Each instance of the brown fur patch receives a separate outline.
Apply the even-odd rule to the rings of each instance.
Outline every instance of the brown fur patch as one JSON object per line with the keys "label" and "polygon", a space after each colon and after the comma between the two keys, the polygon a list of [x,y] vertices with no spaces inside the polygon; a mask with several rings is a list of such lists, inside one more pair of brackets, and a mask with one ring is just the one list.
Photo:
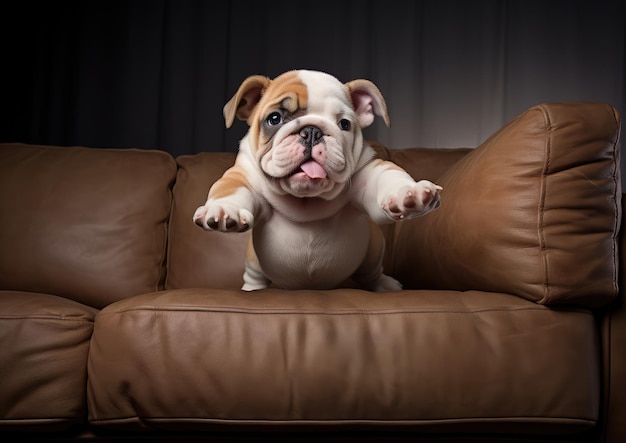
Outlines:
{"label": "brown fur patch", "polygon": [[375,164],[377,168],[378,167],[383,167],[387,170],[394,170],[403,171],[404,173],[405,170],[396,164],[392,162],[387,160],[383,160],[379,158],[375,158],[372,160],[372,164]]}
{"label": "brown fur patch", "polygon": [[308,90],[306,85],[300,78],[297,71],[289,71],[273,80],[263,93],[262,97],[248,121],[251,127],[250,132],[250,139],[252,143],[256,143],[259,139],[259,133],[261,129],[262,120],[268,113],[270,109],[286,109],[289,113],[293,113],[300,109],[305,109],[308,105]]}
{"label": "brown fur patch", "polygon": [[390,161],[386,161],[382,160],[384,165],[386,166],[388,170],[396,170],[404,172],[405,170],[401,167],[394,163]]}
{"label": "brown fur patch", "polygon": [[246,173],[239,165],[235,165],[227,170],[221,178],[213,184],[213,185],[210,189],[208,197],[212,199],[219,199],[234,194],[238,189],[244,187],[250,189],[252,188],[246,177]]}
{"label": "brown fur patch", "polygon": [[258,108],[264,111],[271,107],[276,107],[281,105],[291,112],[295,112],[298,109],[306,109],[308,102],[308,92],[306,84],[303,82],[296,71],[290,71],[276,78],[267,89],[260,102]]}

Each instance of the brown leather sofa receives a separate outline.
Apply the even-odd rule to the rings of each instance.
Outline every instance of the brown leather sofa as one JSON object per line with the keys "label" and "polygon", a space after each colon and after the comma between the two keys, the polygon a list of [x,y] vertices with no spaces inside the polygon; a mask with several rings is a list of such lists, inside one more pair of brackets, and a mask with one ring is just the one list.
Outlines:
{"label": "brown leather sofa", "polygon": [[406,168],[413,176],[432,180],[444,186],[441,208],[424,217],[384,227],[387,240],[386,271],[402,281],[406,289],[397,293],[371,293],[347,287],[329,291],[240,291],[246,234],[206,233],[190,220],[211,185],[234,160],[232,153],[203,153],[176,158],[159,151],[51,147],[16,144],[0,144],[0,439],[32,440],[240,441],[245,439],[351,441],[626,441],[626,316],[620,282],[624,238],[619,239],[622,200],[618,145],[620,122],[616,109],[596,102],[537,105],[519,116],[475,149],[388,149],[377,145],[378,153]]}

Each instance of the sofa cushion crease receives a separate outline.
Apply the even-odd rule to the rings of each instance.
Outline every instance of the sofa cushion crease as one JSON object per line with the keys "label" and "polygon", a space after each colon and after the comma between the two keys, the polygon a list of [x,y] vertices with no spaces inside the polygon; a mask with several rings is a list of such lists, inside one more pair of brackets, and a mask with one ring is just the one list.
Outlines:
{"label": "sofa cushion crease", "polygon": [[[559,419],[546,419],[534,417],[487,417],[479,419],[453,418],[448,419],[398,420],[259,420],[169,418],[147,418],[136,417],[127,419],[112,420],[92,423],[99,429],[106,429],[111,432],[144,430],[154,432],[182,432],[186,433],[201,432],[232,432],[244,434],[248,432],[279,432],[283,434],[290,431],[299,433],[306,432],[320,433],[324,439],[328,437],[323,433],[353,431],[380,432],[385,433],[379,437],[394,438],[385,432],[390,431],[403,434],[410,432],[413,436],[427,434],[435,435],[439,434],[450,435],[468,433],[475,436],[470,438],[471,442],[478,435],[489,436],[489,441],[494,438],[499,442],[506,441],[504,435],[516,435],[515,441],[519,441],[520,436],[530,436],[533,441],[537,441],[533,434],[552,436],[575,436],[573,441],[579,441],[576,436],[592,428],[596,423],[588,420],[563,418]],[[501,439],[497,439],[498,434],[502,434]],[[464,441],[459,438],[453,441]]]}

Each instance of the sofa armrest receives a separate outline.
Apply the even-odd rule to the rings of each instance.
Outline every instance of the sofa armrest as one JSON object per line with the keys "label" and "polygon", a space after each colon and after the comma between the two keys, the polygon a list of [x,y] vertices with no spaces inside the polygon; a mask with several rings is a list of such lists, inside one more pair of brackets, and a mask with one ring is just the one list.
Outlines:
{"label": "sofa armrest", "polygon": [[[626,414],[626,306],[623,293],[626,271],[626,235],[624,235],[624,221],[622,217],[622,226],[620,242],[620,286],[621,290],[620,297],[610,307],[603,321],[602,330],[604,357],[604,377],[605,381],[604,392],[605,400],[606,442],[621,442],[626,441],[626,422],[624,418]],[[622,204],[626,203],[626,197],[622,195]]]}

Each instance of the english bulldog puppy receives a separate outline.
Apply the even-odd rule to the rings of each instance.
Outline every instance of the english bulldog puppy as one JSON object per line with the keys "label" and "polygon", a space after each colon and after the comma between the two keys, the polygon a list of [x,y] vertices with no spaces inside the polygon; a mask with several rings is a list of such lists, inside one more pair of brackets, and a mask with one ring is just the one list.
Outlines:
{"label": "english bulldog puppy", "polygon": [[226,126],[230,127],[236,117],[247,122],[250,128],[241,141],[235,164],[210,188],[206,203],[195,211],[192,221],[206,230],[237,232],[252,230],[245,266],[242,290],[249,291],[265,288],[272,283],[284,289],[330,289],[351,277],[364,289],[376,291],[401,290],[401,283],[383,273],[384,238],[378,224],[390,223],[426,214],[439,206],[441,187],[426,180],[416,182],[408,173],[393,163],[375,158],[375,150],[363,140],[362,129],[370,125],[376,116],[382,117],[388,127],[390,122],[385,101],[379,89],[369,80],[359,79],[345,83],[326,73],[307,70],[288,71],[274,79],[256,75],[247,78],[223,108]]}

